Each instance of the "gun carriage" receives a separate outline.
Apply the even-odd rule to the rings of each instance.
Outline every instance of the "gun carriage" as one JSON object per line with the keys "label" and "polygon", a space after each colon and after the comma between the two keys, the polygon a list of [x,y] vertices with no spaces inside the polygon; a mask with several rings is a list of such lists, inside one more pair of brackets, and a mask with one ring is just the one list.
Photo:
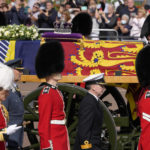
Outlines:
{"label": "gun carriage", "polygon": [[[78,121],[78,110],[81,99],[85,95],[87,91],[79,86],[82,81],[86,76],[90,74],[101,73],[101,72],[105,73],[105,79],[107,84],[106,89],[104,93],[101,97],[100,105],[102,106],[104,113],[104,117],[103,130],[101,136],[102,141],[103,149],[118,150],[133,150],[137,147],[138,140],[140,133],[139,128],[139,124],[135,122],[137,119],[137,115],[135,110],[136,106],[135,100],[135,96],[139,88],[138,80],[137,79],[135,69],[135,59],[137,54],[143,47],[143,42],[123,41],[99,41],[87,40],[79,34],[59,36],[52,33],[50,35],[37,41],[10,41],[6,61],[15,58],[22,58],[24,67],[28,69],[30,74],[28,75],[22,75],[21,82],[42,82],[45,80],[40,80],[36,77],[34,67],[34,60],[37,51],[40,45],[44,42],[55,39],[60,40],[65,50],[65,68],[62,74],[64,76],[57,87],[62,91],[65,101],[65,107],[67,122],[68,129],[70,137],[70,142],[71,146],[73,146],[76,133],[76,128]],[[40,87],[25,96],[24,101],[24,105],[26,112],[24,116],[24,121],[31,121],[31,123],[26,126],[25,130],[27,133],[31,145],[24,148],[25,149],[39,149],[39,145],[37,136],[38,134],[37,130],[34,125],[35,122],[38,122],[37,99],[42,87]],[[117,87],[122,88],[126,90],[127,102],[124,97],[119,91]],[[112,109],[114,104],[116,105],[116,109]],[[14,45],[13,51],[11,50]],[[77,82],[77,85],[73,84]]]}

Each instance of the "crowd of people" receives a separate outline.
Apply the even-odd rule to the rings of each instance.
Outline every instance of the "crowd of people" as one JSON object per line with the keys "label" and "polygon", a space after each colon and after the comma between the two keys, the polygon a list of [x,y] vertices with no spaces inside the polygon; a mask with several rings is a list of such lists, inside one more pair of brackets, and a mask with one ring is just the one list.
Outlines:
{"label": "crowd of people", "polygon": [[149,4],[144,7],[136,7],[134,0],[128,0],[120,1],[119,0],[120,4],[117,2],[113,4],[109,3],[105,0],[80,0],[82,1],[65,0],[58,4],[52,2],[48,0],[34,0],[36,1],[28,0],[29,1],[23,0],[15,0],[8,4],[3,0],[0,4],[0,11],[5,17],[5,22],[2,23],[5,25],[11,24],[15,24],[20,25],[20,24],[31,25],[35,25],[40,28],[54,28],[54,22],[62,22],[62,21],[70,23],[76,14],[80,12],[87,12],[91,15],[93,23],[91,38],[93,35],[94,39],[99,39],[99,33],[102,39],[106,39],[110,38],[113,39],[117,32],[108,32],[93,30],[96,29],[113,29],[117,31],[119,35],[124,38],[129,37],[137,39],[140,37],[140,33],[145,19],[149,13],[150,8]]}

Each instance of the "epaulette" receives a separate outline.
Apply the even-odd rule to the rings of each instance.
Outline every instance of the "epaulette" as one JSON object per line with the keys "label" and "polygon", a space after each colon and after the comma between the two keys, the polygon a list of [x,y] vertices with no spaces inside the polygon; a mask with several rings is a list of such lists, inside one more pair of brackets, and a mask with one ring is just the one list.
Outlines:
{"label": "epaulette", "polygon": [[148,90],[145,95],[145,99],[150,98],[150,90]]}
{"label": "epaulette", "polygon": [[48,94],[50,90],[50,88],[55,89],[56,89],[58,88],[52,85],[49,84],[46,86],[45,87],[43,90],[43,94],[47,94],[46,93]]}
{"label": "epaulette", "polygon": [[88,149],[92,148],[92,144],[90,143],[88,142],[90,141],[85,140],[83,145],[81,145],[81,149]]}
{"label": "epaulette", "polygon": [[48,94],[50,90],[50,88],[51,87],[48,86],[44,87],[42,95],[43,94]]}

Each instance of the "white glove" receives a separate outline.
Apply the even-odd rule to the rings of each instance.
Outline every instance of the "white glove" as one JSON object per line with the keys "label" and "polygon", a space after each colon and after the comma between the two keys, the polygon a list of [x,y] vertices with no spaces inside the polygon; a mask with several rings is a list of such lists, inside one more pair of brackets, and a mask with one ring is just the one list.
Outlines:
{"label": "white glove", "polygon": [[22,128],[22,126],[17,126],[17,124],[13,124],[15,125],[10,125],[7,129],[7,135],[10,135],[16,132],[18,129]]}

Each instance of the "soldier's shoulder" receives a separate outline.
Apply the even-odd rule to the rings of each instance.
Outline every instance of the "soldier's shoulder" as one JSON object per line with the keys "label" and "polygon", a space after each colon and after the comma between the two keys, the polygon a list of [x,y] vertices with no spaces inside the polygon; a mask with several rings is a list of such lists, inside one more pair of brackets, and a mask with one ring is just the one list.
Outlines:
{"label": "soldier's shoulder", "polygon": [[56,87],[52,85],[50,86],[45,86],[43,89],[42,95],[43,94],[49,94],[51,88],[52,89],[56,89]]}
{"label": "soldier's shoulder", "polygon": [[43,94],[49,94],[50,90],[50,87],[49,86],[45,86],[43,89],[42,95]]}
{"label": "soldier's shoulder", "polygon": [[150,98],[150,89],[149,89],[145,92],[145,96],[146,100],[148,98]]}

